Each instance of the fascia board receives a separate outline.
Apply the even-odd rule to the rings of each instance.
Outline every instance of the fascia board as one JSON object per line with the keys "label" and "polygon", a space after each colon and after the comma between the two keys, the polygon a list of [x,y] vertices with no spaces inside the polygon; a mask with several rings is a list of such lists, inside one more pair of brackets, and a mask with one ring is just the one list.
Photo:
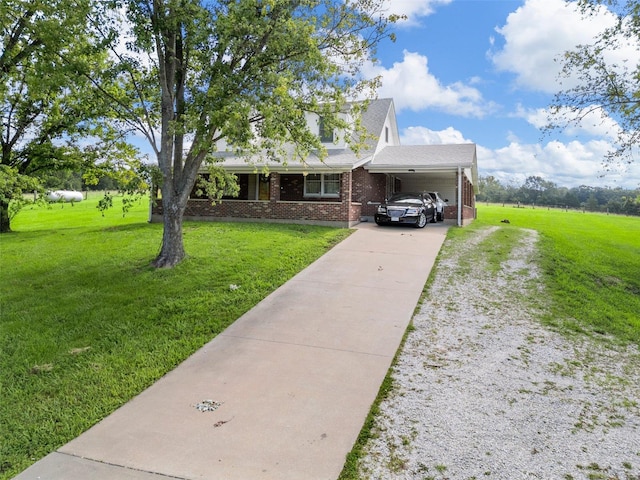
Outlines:
{"label": "fascia board", "polygon": [[453,163],[451,164],[440,164],[432,166],[421,166],[413,164],[402,165],[394,164],[382,165],[378,164],[374,165],[366,165],[363,167],[371,173],[427,173],[444,172],[457,171],[458,167],[465,168],[471,168],[470,164],[464,165]]}

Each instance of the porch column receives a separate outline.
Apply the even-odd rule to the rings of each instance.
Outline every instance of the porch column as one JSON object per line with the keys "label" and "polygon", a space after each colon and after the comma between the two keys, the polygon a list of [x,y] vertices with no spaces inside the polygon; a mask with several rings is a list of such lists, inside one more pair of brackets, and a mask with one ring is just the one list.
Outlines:
{"label": "porch column", "polygon": [[462,168],[458,166],[457,179],[457,225],[462,227],[463,205],[463,191],[462,172]]}
{"label": "porch column", "polygon": [[280,192],[281,194],[280,187],[280,173],[271,172],[269,176],[270,182],[270,201],[275,202],[280,201]]}
{"label": "porch column", "polygon": [[341,208],[343,220],[350,223],[351,217],[352,193],[352,171],[341,173]]}
{"label": "porch column", "polygon": [[352,195],[352,172],[350,171],[348,172],[342,173],[341,178],[341,199],[343,203],[346,202],[351,203]]}

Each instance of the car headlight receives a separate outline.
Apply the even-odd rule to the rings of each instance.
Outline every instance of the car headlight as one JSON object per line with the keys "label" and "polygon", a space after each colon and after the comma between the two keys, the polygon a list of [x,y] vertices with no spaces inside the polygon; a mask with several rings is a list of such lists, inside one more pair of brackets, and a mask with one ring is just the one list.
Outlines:
{"label": "car headlight", "polygon": [[380,205],[379,207],[378,205],[377,211],[378,213],[385,214],[387,213],[387,209],[385,205]]}
{"label": "car headlight", "polygon": [[416,208],[408,208],[406,211],[407,214],[414,215],[419,213],[420,211],[420,209]]}

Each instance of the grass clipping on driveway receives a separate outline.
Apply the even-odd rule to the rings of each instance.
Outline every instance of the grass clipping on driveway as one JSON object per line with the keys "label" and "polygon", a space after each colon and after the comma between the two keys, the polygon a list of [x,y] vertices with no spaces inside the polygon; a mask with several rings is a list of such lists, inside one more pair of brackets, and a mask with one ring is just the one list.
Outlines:
{"label": "grass clipping on driveway", "polygon": [[537,231],[493,226],[450,236],[442,252],[425,299],[390,374],[393,386],[379,405],[358,462],[358,479],[511,479],[520,478],[589,479],[640,479],[640,357],[637,346],[587,336],[562,334],[538,321],[550,305],[541,274]]}
{"label": "grass clipping on driveway", "polygon": [[160,245],[163,225],[146,223],[146,203],[123,218],[117,210],[108,212],[104,219],[95,208],[95,202],[88,201],[72,206],[36,207],[20,212],[14,227],[17,232],[1,236],[2,269],[0,327],[0,478],[8,479],[84,431],[164,375],[279,286],[349,234],[349,230],[293,225],[209,223],[184,223],[185,246],[190,257],[172,270],[155,270],[149,265]]}

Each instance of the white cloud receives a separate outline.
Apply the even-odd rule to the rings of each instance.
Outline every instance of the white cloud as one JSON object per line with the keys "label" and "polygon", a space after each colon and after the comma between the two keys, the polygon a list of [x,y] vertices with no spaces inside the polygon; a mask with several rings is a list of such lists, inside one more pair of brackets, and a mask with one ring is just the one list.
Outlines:
{"label": "white cloud", "polygon": [[380,97],[392,97],[397,110],[409,109],[415,111],[419,111],[430,108],[438,110],[445,113],[467,117],[482,117],[492,109],[493,105],[484,100],[479,90],[461,82],[456,82],[449,85],[442,85],[438,79],[429,72],[427,56],[405,50],[402,62],[395,62],[392,67],[387,69],[380,65],[368,65],[361,71],[366,78],[382,77],[382,86],[377,90]]}
{"label": "white cloud", "polygon": [[567,142],[551,141],[545,145],[511,142],[508,146],[493,150],[478,146],[477,150],[480,175],[492,175],[506,185],[520,186],[528,176],[539,176],[564,187],[576,187],[581,185],[600,186],[619,186],[625,188],[637,188],[640,183],[640,165],[631,165],[627,169],[615,168],[606,173],[601,162],[612,146],[609,142],[599,140],[584,143],[577,141]]}
{"label": "white cloud", "polygon": [[453,0],[385,0],[383,8],[389,13],[406,16],[407,20],[403,22],[400,22],[400,25],[411,26],[416,25],[419,17],[427,16],[433,13],[436,6],[449,4]]}
{"label": "white cloud", "polygon": [[[528,176],[538,176],[555,183],[561,187],[576,187],[581,185],[637,188],[640,184],[640,164],[631,165],[626,168],[613,168],[606,173],[603,167],[603,160],[612,147],[611,143],[601,140],[595,140],[587,142],[573,141],[564,143],[556,140],[543,144],[531,144],[521,143],[514,134],[510,133],[510,143],[504,148],[490,149],[477,144],[477,151],[479,174],[484,176],[491,175],[498,179],[505,185],[521,186]],[[472,143],[473,140],[468,139],[458,130],[452,127],[441,130],[434,130],[421,126],[413,126],[401,130],[401,144],[406,145],[421,145]]]}
{"label": "white cloud", "polygon": [[440,131],[436,131],[423,127],[417,126],[404,129],[401,133],[401,145],[425,145],[448,144],[473,143],[469,140],[465,139],[461,132],[451,127]]}
{"label": "white cloud", "polygon": [[[541,130],[550,124],[550,120],[553,120],[555,124],[561,125],[566,124],[563,133],[569,136],[587,135],[592,137],[608,139],[613,141],[617,139],[621,129],[618,123],[612,118],[607,116],[603,110],[595,106],[574,112],[568,108],[558,110],[556,114],[552,116],[549,110],[545,108],[527,109],[519,105],[515,116],[524,119],[533,126]],[[577,123],[569,120],[580,119]]]}
{"label": "white cloud", "polygon": [[[562,63],[556,61],[565,51],[572,50],[577,44],[592,44],[595,36],[615,21],[614,16],[602,6],[594,16],[585,17],[576,9],[576,3],[569,3],[562,0],[527,0],[522,6],[509,15],[504,26],[495,30],[504,37],[504,45],[501,50],[489,52],[494,64],[499,70],[513,72],[517,77],[517,85],[553,94],[561,88],[557,81]],[[620,59],[631,54],[631,50],[612,54]],[[563,88],[571,86],[569,81]],[[637,52],[630,58],[637,58]]]}

